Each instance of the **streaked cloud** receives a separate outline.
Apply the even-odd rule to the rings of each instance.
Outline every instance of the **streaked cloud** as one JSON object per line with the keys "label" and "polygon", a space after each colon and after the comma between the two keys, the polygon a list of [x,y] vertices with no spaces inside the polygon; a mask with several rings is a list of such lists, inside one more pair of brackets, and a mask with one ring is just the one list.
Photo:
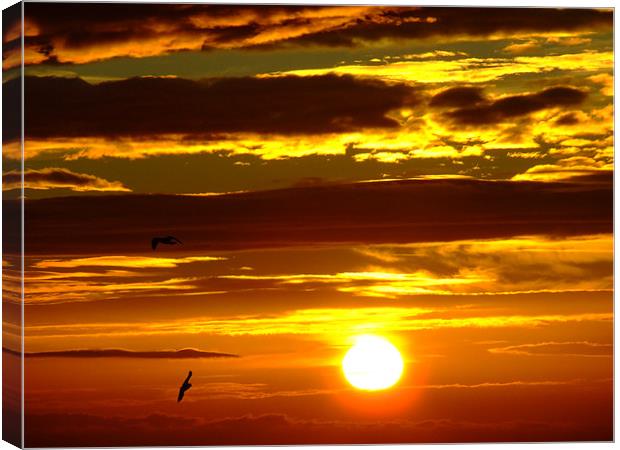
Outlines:
{"label": "streaked cloud", "polygon": [[[32,342],[44,339],[58,339],[69,340],[92,336],[103,338],[141,336],[196,335],[255,336],[266,335],[313,335],[322,336],[329,341],[361,333],[382,333],[424,330],[470,328],[500,328],[513,327],[534,328],[563,323],[598,322],[608,322],[614,319],[612,313],[544,314],[477,315],[475,309],[468,315],[451,316],[450,311],[425,308],[397,307],[366,307],[352,309],[330,308],[296,310],[277,315],[248,315],[224,317],[197,317],[163,322],[103,323],[93,323],[27,326],[27,334]],[[444,312],[440,317],[423,317],[432,312]]]}
{"label": "streaked cloud", "polygon": [[[252,291],[276,292],[296,295],[311,292],[348,301],[359,297],[373,297],[389,299],[408,299],[418,296],[440,295],[445,296],[514,295],[526,293],[610,292],[613,288],[612,263],[612,242],[609,234],[566,238],[559,240],[541,236],[519,237],[510,239],[478,240],[433,243],[373,245],[338,251],[343,263],[334,266],[334,272],[322,271],[311,263],[298,263],[293,271],[287,261],[306,257],[311,261],[325,257],[337,248],[320,246],[308,255],[284,248],[272,250],[270,270],[266,271],[261,265],[248,272],[243,255],[231,250],[218,257],[152,258],[140,257],[108,257],[48,259],[28,258],[25,275],[26,297],[28,304],[39,304],[86,302],[103,302],[121,297],[130,300],[167,296],[203,298],[209,294],[231,299]],[[8,275],[5,279],[7,289],[19,289],[20,276]],[[235,261],[235,267],[225,264],[212,264],[220,260]],[[145,283],[147,279],[152,281],[151,290]]]}
{"label": "streaked cloud", "polygon": [[64,283],[57,279],[53,280],[42,280],[28,282],[24,290],[23,303],[28,304],[53,304],[96,301],[117,299],[121,296],[134,292],[151,294],[159,292],[167,292],[189,290],[194,289],[195,278],[167,278],[156,281],[142,279],[138,281],[120,281],[113,283],[108,280],[101,281],[87,280],[82,281],[71,280],[70,274]]}
{"label": "streaked cloud", "polygon": [[454,287],[461,285],[475,284],[494,281],[485,275],[487,274],[464,271],[451,277],[443,278],[424,270],[420,270],[412,273],[384,272],[379,271],[357,272],[348,272],[332,274],[304,274],[263,276],[255,275],[225,275],[219,277],[224,279],[272,281],[280,285],[293,285],[336,284],[339,291],[352,293],[356,295],[361,295],[383,297],[394,297],[400,295],[438,294],[449,294],[454,293]]}
{"label": "streaked cloud", "polygon": [[[54,189],[67,189],[79,192],[93,191],[108,192],[130,192],[131,190],[118,181],[110,181],[93,175],[73,172],[67,169],[59,168],[47,168],[42,170],[28,169],[23,173],[23,187],[26,189],[45,190]],[[10,171],[3,174],[3,190],[22,189],[22,173],[18,171]]]}
{"label": "streaked cloud", "polygon": [[42,269],[51,268],[69,268],[92,267],[112,267],[135,268],[174,268],[181,264],[187,264],[197,262],[205,262],[226,260],[227,258],[223,257],[207,256],[197,256],[173,258],[159,257],[127,256],[122,256],[104,256],[58,260],[48,259],[36,262],[33,267]]}
{"label": "streaked cloud", "polygon": [[587,357],[613,357],[613,344],[599,343],[586,341],[560,342],[551,341],[549,342],[542,342],[530,344],[523,344],[501,347],[497,347],[488,349],[489,353],[525,356],[537,356],[541,357],[550,356]]}

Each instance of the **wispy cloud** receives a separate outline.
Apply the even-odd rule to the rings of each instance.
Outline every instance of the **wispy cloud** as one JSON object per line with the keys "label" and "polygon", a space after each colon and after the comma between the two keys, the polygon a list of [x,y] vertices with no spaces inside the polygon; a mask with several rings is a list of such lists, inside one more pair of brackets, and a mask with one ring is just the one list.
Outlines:
{"label": "wispy cloud", "polygon": [[528,356],[538,356],[542,357],[549,356],[596,357],[613,357],[613,345],[609,344],[585,341],[564,341],[560,342],[552,341],[547,342],[542,342],[527,344],[523,344],[492,348],[488,349],[489,353]]}
{"label": "wispy cloud", "polygon": [[[369,332],[385,333],[403,331],[470,328],[496,328],[515,327],[532,328],[563,323],[598,322],[609,322],[614,318],[612,313],[543,314],[477,315],[475,310],[468,316],[452,317],[449,311],[427,308],[385,307],[367,308],[352,309],[330,308],[297,310],[275,315],[250,315],[223,317],[197,317],[164,322],[134,323],[88,323],[80,324],[27,326],[28,339],[33,342],[42,339],[78,339],[82,337],[120,337],[143,336],[190,335],[256,336],[267,335],[310,335],[323,336],[327,339]],[[433,312],[441,312],[441,317],[424,317]]]}

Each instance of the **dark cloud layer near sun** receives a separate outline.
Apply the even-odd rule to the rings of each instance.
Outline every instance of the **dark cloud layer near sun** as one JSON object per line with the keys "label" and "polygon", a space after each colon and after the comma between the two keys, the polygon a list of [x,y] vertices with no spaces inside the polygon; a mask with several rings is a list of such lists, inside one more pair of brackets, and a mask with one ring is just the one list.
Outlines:
{"label": "dark cloud layer near sun", "polygon": [[[194,349],[147,351],[132,351],[120,349],[91,349],[87,350],[70,350],[39,352],[28,352],[23,355],[30,358],[117,358],[180,359],[209,358],[230,358],[239,357],[237,355],[226,353],[203,351]],[[4,348],[2,352],[7,352],[11,354],[20,355],[20,353]]]}
{"label": "dark cloud layer near sun", "polygon": [[[612,232],[612,175],[604,173],[596,176],[599,182],[592,183],[593,174],[586,183],[496,182],[470,180],[433,180],[378,182],[298,188],[211,197],[144,195],[103,196],[95,198],[70,197],[27,201],[26,208],[27,251],[31,254],[80,254],[86,252],[99,254],[138,253],[150,251],[150,237],[164,233],[178,236],[184,243],[184,252],[331,243],[371,243],[444,241],[535,234],[569,235]],[[4,201],[4,207],[8,212],[17,207],[15,201]],[[6,229],[9,241],[12,229]]]}
{"label": "dark cloud layer near sun", "polygon": [[[45,62],[80,63],[120,56],[140,56],[170,53],[174,51],[219,48],[249,48],[268,49],[281,46],[296,47],[308,45],[336,47],[347,47],[387,39],[422,39],[432,37],[486,36],[495,34],[538,33],[612,28],[613,13],[609,10],[532,8],[408,8],[385,6],[363,7],[333,7],[226,5],[176,5],[31,3],[25,8],[28,19],[26,45],[30,49],[26,64],[35,64]],[[147,43],[151,46],[148,50],[138,48]]]}
{"label": "dark cloud layer near sun", "polygon": [[430,104],[436,107],[458,107],[446,113],[447,117],[459,124],[466,125],[476,125],[493,124],[506,121],[538,111],[545,109],[560,107],[573,107],[582,103],[587,98],[587,93],[572,87],[559,86],[548,88],[536,93],[506,96],[492,101],[485,100],[477,88],[452,88],[440,93],[433,97]]}
{"label": "dark cloud layer near sun", "polygon": [[170,78],[135,78],[92,85],[78,78],[28,77],[25,82],[28,95],[25,100],[28,137],[81,136],[143,136],[168,133],[197,134],[240,132],[303,134],[342,132],[367,128],[388,128],[398,126],[398,122],[385,116],[392,109],[416,104],[418,100],[411,87],[401,84],[388,84],[378,80],[361,79],[350,76],[325,75],[309,77],[288,76],[268,78],[223,78],[198,81]]}

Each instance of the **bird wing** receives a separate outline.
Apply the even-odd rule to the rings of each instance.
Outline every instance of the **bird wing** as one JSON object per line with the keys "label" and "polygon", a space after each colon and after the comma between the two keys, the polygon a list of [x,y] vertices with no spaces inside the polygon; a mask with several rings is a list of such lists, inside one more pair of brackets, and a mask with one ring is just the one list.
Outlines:
{"label": "bird wing", "polygon": [[187,377],[186,378],[180,388],[179,391],[177,402],[179,402],[183,399],[185,391],[189,389],[191,386],[189,385],[189,381],[192,376],[192,371],[190,370]]}
{"label": "bird wing", "polygon": [[151,242],[151,246],[153,250],[155,250],[159,242],[159,239],[157,238],[153,238]]}
{"label": "bird wing", "polygon": [[170,237],[175,241],[180,244],[182,244],[182,242],[177,238],[173,236]]}

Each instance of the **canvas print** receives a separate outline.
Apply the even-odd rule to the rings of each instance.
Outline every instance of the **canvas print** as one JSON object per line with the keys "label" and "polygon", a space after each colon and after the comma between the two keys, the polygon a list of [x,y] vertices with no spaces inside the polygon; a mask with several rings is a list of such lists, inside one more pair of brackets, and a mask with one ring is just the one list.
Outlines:
{"label": "canvas print", "polygon": [[3,11],[3,401],[4,440],[25,447],[251,445],[602,441],[613,440],[613,9],[220,4],[166,4],[25,2]]}

